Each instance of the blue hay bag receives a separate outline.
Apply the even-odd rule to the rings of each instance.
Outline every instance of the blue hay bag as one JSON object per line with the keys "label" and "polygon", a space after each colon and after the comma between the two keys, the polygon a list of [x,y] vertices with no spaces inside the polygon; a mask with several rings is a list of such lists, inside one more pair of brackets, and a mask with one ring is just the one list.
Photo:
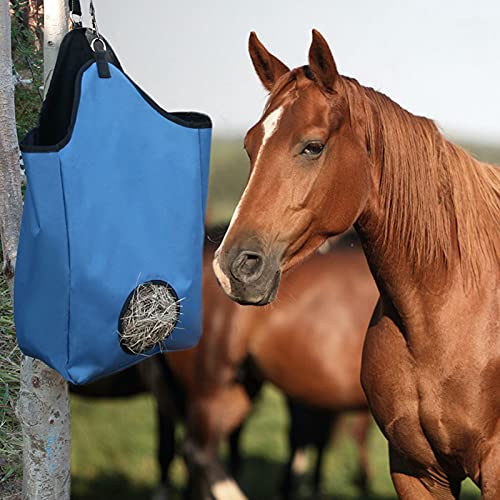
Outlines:
{"label": "blue hay bag", "polygon": [[[184,349],[195,345],[201,334],[201,270],[212,123],[206,115],[195,113],[169,113],[163,110],[127,77],[107,42],[101,41],[95,53],[90,46],[93,31],[80,28],[67,34],[62,44],[48,93],[40,115],[39,127],[30,132],[21,145],[28,180],[15,275],[15,319],[18,343],[25,354],[42,360],[72,383],[81,384],[122,369],[161,351]],[[136,287],[150,281],[166,285],[179,300],[180,314],[176,326],[165,340],[143,354],[132,354],[122,347],[120,340],[121,314]]]}

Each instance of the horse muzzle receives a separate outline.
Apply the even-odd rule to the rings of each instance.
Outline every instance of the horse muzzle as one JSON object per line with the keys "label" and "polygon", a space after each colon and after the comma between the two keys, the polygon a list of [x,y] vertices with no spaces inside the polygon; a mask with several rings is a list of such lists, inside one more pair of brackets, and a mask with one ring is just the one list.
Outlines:
{"label": "horse muzzle", "polygon": [[257,247],[232,249],[227,252],[220,248],[216,253],[213,263],[214,272],[220,285],[228,296],[233,300],[243,305],[266,305],[273,301],[276,296],[280,280],[280,274],[279,260],[273,256],[266,255]]}

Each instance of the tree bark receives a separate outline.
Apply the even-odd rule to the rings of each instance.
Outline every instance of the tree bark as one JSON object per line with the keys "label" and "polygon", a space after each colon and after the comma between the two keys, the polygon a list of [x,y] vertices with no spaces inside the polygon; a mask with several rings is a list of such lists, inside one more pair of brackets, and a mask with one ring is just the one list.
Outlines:
{"label": "tree bark", "polygon": [[68,2],[65,0],[44,0],[44,93],[47,91],[55,64],[60,44],[65,35],[68,30],[69,22]]}
{"label": "tree bark", "polygon": [[14,84],[12,72],[10,14],[9,0],[0,0],[0,236],[2,244],[3,258],[3,270],[12,291],[19,230],[22,210],[22,201],[20,185],[19,150],[15,123]]}
{"label": "tree bark", "polygon": [[21,368],[20,392],[17,413],[22,425],[23,437],[23,500],[70,500],[70,417],[67,384],[59,374],[40,361],[29,357],[24,357]]}
{"label": "tree bark", "polygon": [[[25,357],[21,367],[21,384],[17,412],[23,434],[23,498],[33,500],[65,500],[70,498],[70,421],[67,385],[61,376],[38,360]],[[19,151],[15,123],[14,90],[12,71],[9,0],[0,0],[0,231],[4,260],[3,268],[12,291],[22,206],[22,200],[20,186]],[[46,0],[45,9],[47,55],[44,67],[46,89],[51,75],[60,42],[69,24],[64,0]]]}

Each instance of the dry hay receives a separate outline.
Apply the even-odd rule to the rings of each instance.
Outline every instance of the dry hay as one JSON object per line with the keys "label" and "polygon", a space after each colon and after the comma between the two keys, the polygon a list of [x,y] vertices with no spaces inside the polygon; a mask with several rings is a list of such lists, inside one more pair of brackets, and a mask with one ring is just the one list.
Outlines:
{"label": "dry hay", "polygon": [[121,315],[119,332],[120,336],[120,344],[125,351],[132,354],[142,354],[161,344],[172,332],[176,325],[180,314],[180,301],[172,288],[164,282],[156,281],[150,281],[137,286],[126,303]]}

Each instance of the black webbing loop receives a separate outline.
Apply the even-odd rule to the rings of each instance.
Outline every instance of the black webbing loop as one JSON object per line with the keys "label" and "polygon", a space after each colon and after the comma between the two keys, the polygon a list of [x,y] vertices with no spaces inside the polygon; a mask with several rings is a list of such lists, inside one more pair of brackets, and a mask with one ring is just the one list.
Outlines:
{"label": "black webbing loop", "polygon": [[72,28],[74,29],[83,27],[82,26],[82,14],[80,2],[79,0],[69,0],[70,17],[72,24]]}
{"label": "black webbing loop", "polygon": [[[87,30],[88,33],[93,31],[93,34],[88,38],[91,49],[94,51],[98,72],[100,78],[110,78],[111,76],[107,58],[106,55],[106,45],[99,32],[97,24],[95,8],[92,0],[89,3],[89,8],[92,25],[92,30]],[[82,28],[82,13],[80,0],[68,0],[73,28]]]}
{"label": "black webbing loop", "polygon": [[106,46],[104,42],[101,38],[95,38],[91,44],[91,48],[95,51],[95,57],[97,65],[98,74],[100,78],[111,78],[111,75],[107,58],[106,57]]}
{"label": "black webbing loop", "polygon": [[73,15],[79,16],[83,16],[82,15],[81,5],[79,0],[69,0],[69,8]]}
{"label": "black webbing loop", "polygon": [[90,13],[92,24],[93,30],[95,34],[95,38],[91,41],[91,47],[94,51],[97,64],[98,73],[100,78],[110,78],[111,76],[108,61],[106,57],[106,45],[99,32],[96,17],[95,6],[94,8],[93,0],[90,0],[89,5]]}

